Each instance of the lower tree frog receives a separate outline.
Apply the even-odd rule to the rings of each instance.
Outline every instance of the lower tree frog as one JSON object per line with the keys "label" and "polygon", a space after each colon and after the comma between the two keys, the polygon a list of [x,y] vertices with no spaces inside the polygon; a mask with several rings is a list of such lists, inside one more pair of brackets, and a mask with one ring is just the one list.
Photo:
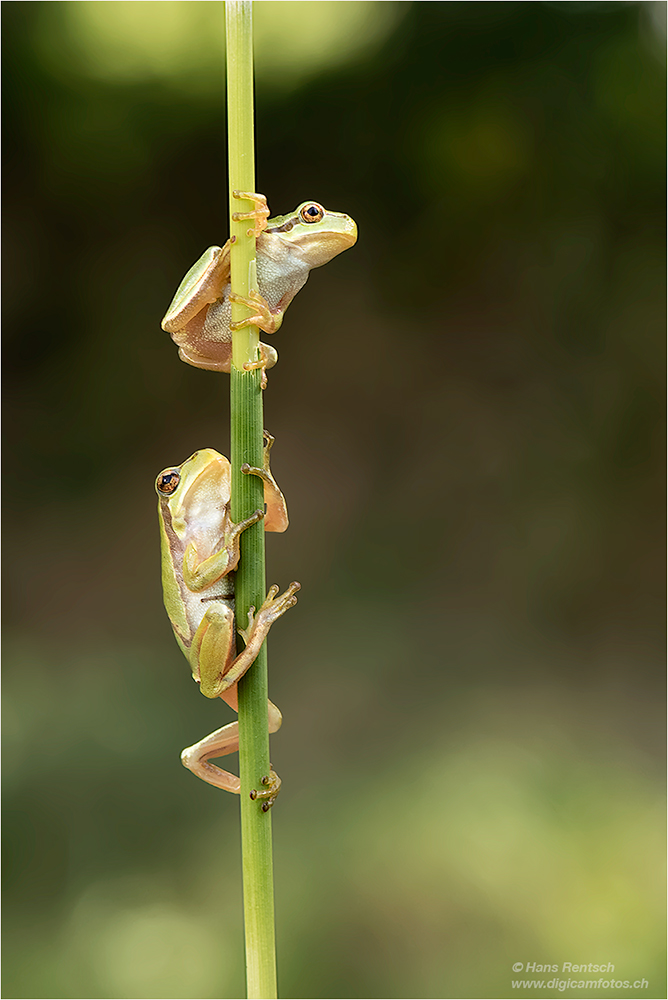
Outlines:
{"label": "lower tree frog", "polygon": [[[264,518],[265,530],[282,532],[289,526],[286,501],[270,471],[269,454],[274,439],[265,431],[264,468],[242,466],[242,472],[263,478],[266,513],[260,510],[235,525],[229,516],[231,467],[227,458],[211,448],[197,451],[181,465],[163,470],[156,479],[162,555],[162,580],[164,603],[177,641],[190,664],[194,678],[206,698],[220,697],[237,712],[237,682],[254,662],[273,622],[296,603],[300,583],[294,582],[278,597],[278,586],[272,586],[258,612],[251,608],[247,629],[240,630],[246,644],[242,652],[236,655],[233,573],[239,561],[239,537],[246,528]],[[235,752],[238,748],[238,721],[219,729],[182,752],[182,763],[200,778],[227,791],[240,793],[240,778],[210,763],[210,759]],[[260,799],[265,812],[274,803],[281,781],[272,770],[252,797]],[[269,700],[268,711],[269,732],[277,732],[283,719],[278,708]]]}

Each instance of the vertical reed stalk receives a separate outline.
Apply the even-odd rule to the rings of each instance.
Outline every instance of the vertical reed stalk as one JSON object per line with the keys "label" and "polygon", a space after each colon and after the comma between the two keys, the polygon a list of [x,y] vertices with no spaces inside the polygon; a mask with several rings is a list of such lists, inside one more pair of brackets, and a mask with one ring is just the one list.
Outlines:
{"label": "vertical reed stalk", "polygon": [[[263,812],[260,803],[250,799],[250,790],[261,788],[261,778],[270,773],[267,710],[268,689],[266,648],[264,644],[255,662],[238,684],[239,706],[242,862],[248,999],[263,1000],[277,998],[274,915],[271,810]],[[243,364],[257,359],[259,336],[257,327],[245,327],[233,334],[233,358],[231,370],[231,418],[232,518],[236,523],[264,506],[263,482],[256,476],[241,474],[240,467],[244,462],[261,467],[263,454],[263,407],[260,370],[243,371]],[[249,211],[255,206],[232,197],[232,190],[255,191],[253,91],[252,3],[248,0],[226,0],[226,18],[230,213]],[[244,531],[241,537],[241,557],[236,576],[235,592],[238,623],[245,628],[249,606],[260,607],[266,594],[263,522]],[[253,220],[231,221],[231,273],[232,291],[245,296],[255,287],[255,235],[247,235]],[[244,319],[248,314],[245,306],[233,303],[232,320]]]}

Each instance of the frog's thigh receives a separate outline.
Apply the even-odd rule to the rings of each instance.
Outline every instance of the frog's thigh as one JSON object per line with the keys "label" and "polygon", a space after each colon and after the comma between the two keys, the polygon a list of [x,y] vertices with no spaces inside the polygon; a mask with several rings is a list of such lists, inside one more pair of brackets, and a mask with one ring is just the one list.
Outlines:
{"label": "frog's thigh", "polygon": [[221,601],[210,605],[194,635],[191,650],[191,664],[199,675],[201,692],[208,697],[217,697],[219,692],[216,688],[226,668],[234,658],[235,650],[235,622],[233,609]]}
{"label": "frog's thigh", "polygon": [[271,734],[275,732],[282,726],[282,715],[278,707],[269,700],[268,705],[268,729]]}
{"label": "frog's thigh", "polygon": [[[282,714],[275,704],[268,700],[268,730],[270,734],[279,730],[282,724]],[[237,684],[226,690],[220,696],[233,710],[238,712],[238,703]]]}

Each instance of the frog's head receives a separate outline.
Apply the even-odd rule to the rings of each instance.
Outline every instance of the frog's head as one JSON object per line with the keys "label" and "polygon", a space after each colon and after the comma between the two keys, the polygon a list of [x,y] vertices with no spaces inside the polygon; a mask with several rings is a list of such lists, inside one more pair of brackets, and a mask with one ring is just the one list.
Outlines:
{"label": "frog's head", "polygon": [[354,245],[357,239],[357,225],[348,215],[327,210],[317,202],[309,201],[303,203],[293,212],[288,215],[268,219],[266,232],[280,237],[303,256],[310,268],[321,266],[346,249]]}
{"label": "frog's head", "polygon": [[189,526],[199,532],[208,527],[214,530],[222,524],[230,498],[230,464],[227,458],[213,449],[206,448],[196,452],[179,466],[165,469],[158,475],[155,485],[160,501],[160,508],[163,518],[168,518],[176,535],[183,540]]}

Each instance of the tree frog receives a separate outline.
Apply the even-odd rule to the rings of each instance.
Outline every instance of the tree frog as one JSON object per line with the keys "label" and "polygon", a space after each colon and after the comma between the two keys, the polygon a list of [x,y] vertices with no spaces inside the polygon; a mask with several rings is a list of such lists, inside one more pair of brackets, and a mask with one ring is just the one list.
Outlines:
{"label": "tree frog", "polygon": [[[276,332],[291,301],[305,283],[312,268],[319,267],[356,242],[357,226],[349,216],[327,210],[315,201],[303,202],[293,213],[268,219],[269,211],[265,196],[255,193],[235,191],[234,197],[251,201],[256,205],[254,211],[232,215],[235,220],[254,219],[257,242],[256,268],[259,291],[246,299],[230,292],[230,240],[222,247],[210,246],[184,277],[161,324],[178,346],[181,359],[195,367],[230,372],[232,331],[246,325],[256,325],[266,333]],[[260,361],[248,363],[245,367],[269,368],[277,362],[278,354],[271,346],[260,343]],[[237,324],[231,321],[231,301],[243,302],[253,314]]]}
{"label": "tree frog", "polygon": [[[260,510],[235,525],[230,518],[231,467],[227,458],[210,448],[198,450],[180,466],[164,469],[156,479],[161,540],[163,598],[175,637],[191,666],[193,677],[206,697],[220,697],[237,712],[237,682],[253,663],[273,622],[296,603],[300,583],[294,582],[277,598],[278,586],[272,586],[258,612],[250,609],[247,628],[240,631],[246,646],[240,654],[235,654],[234,597],[233,572],[238,565],[240,535],[246,528],[264,518],[265,530],[283,532],[288,526],[287,503],[270,470],[269,453],[274,440],[266,431],[263,469],[242,465],[242,472],[263,478],[266,513]],[[182,764],[206,781],[230,792],[240,792],[240,778],[210,763],[209,759],[233,753],[238,749],[238,722],[234,722],[216,731],[182,752]],[[265,812],[274,803],[281,781],[274,772],[262,780],[264,787],[250,796],[261,800]],[[269,732],[277,732],[283,719],[278,708],[269,700],[268,711]]]}

